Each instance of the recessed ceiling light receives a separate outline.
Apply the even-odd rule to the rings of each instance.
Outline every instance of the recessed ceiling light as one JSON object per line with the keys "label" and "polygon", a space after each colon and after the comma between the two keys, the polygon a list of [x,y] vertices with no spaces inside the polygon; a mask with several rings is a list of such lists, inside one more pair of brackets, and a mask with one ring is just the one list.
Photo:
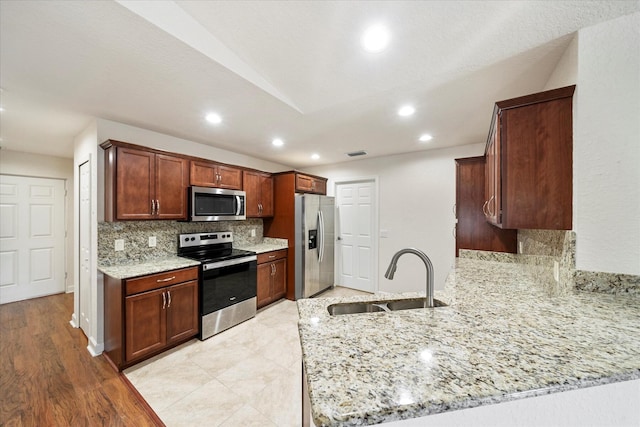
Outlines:
{"label": "recessed ceiling light", "polygon": [[366,29],[361,40],[363,48],[368,52],[375,53],[383,51],[387,46],[390,40],[390,34],[386,27],[377,23],[376,25],[373,25]]}
{"label": "recessed ceiling light", "polygon": [[432,136],[428,134],[424,134],[419,137],[419,141],[424,142],[425,142],[429,141],[433,139],[433,136]]}
{"label": "recessed ceiling light", "polygon": [[398,110],[398,115],[402,116],[404,117],[413,115],[415,113],[415,109],[413,106],[409,105],[405,105]]}
{"label": "recessed ceiling light", "polygon": [[311,155],[311,158],[314,160],[318,160],[320,158],[319,154],[315,153]]}
{"label": "recessed ceiling light", "polygon": [[284,145],[284,144],[283,140],[279,138],[274,138],[272,142],[273,145],[279,147]]}
{"label": "recessed ceiling light", "polygon": [[0,107],[0,112],[4,112],[6,110],[2,107]]}
{"label": "recessed ceiling light", "polygon": [[222,120],[221,116],[215,113],[210,113],[205,116],[207,121],[213,124],[219,124],[223,121]]}

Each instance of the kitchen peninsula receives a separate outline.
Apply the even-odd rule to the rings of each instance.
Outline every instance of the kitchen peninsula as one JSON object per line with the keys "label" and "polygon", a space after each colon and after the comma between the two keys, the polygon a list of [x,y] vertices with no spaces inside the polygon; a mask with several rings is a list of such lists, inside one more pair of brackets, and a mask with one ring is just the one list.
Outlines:
{"label": "kitchen peninsula", "polygon": [[562,296],[551,296],[538,284],[535,276],[520,264],[460,258],[449,276],[444,290],[436,292],[435,297],[449,306],[434,308],[331,316],[326,308],[331,304],[356,301],[406,298],[413,295],[394,295],[298,300],[299,329],[313,421],[318,426],[350,426],[375,424],[414,418],[478,406],[640,378],[640,296],[636,294],[619,295],[574,291]]}

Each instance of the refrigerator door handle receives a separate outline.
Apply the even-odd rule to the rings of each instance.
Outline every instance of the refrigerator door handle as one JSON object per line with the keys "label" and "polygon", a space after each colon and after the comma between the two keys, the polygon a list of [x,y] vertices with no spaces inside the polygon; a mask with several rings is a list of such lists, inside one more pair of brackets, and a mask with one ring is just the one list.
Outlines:
{"label": "refrigerator door handle", "polygon": [[318,260],[320,264],[323,260],[324,250],[324,244],[325,240],[324,235],[324,220],[323,215],[321,211],[318,211],[318,226],[319,230],[318,255]]}

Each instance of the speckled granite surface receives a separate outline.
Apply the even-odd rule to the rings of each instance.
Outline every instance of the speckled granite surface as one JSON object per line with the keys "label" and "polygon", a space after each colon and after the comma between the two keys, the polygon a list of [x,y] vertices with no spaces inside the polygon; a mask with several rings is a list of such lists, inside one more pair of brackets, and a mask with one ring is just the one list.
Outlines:
{"label": "speckled granite surface", "polygon": [[[436,291],[436,298],[446,303],[448,307],[390,312],[329,316],[326,307],[335,302],[381,299],[381,295],[362,297],[298,300],[299,330],[314,419],[317,426],[347,426],[366,425],[404,419],[630,379],[640,378],[640,297],[636,295],[621,296],[574,291],[569,295],[551,297],[530,272],[520,264],[459,259],[443,291]],[[383,299],[398,298],[384,294]]]}
{"label": "speckled granite surface", "polygon": [[[174,256],[177,252],[177,234],[225,231],[232,231],[234,235],[234,246],[260,244],[263,239],[263,224],[262,219],[249,219],[242,221],[196,222],[159,221],[138,221],[102,222],[98,223],[98,262],[102,265],[116,265],[124,263],[141,262],[150,262],[154,260]],[[116,239],[124,239],[124,251],[114,251],[114,243]],[[148,238],[155,235],[157,242],[156,247],[148,247]],[[255,236],[251,237],[251,231],[255,231]]]}
{"label": "speckled granite surface", "polygon": [[640,276],[636,275],[632,275],[598,272],[593,272],[581,270],[576,270],[573,276],[573,280],[575,284],[575,288],[579,290],[616,294],[631,294],[640,295]]}
{"label": "speckled granite surface", "polygon": [[288,239],[283,239],[271,238],[265,237],[262,242],[254,244],[234,244],[234,248],[251,251],[258,253],[262,253],[284,249],[288,249]]}
{"label": "speckled granite surface", "polygon": [[105,274],[117,279],[126,279],[139,276],[167,271],[177,269],[200,265],[200,262],[176,256],[170,256],[162,259],[155,259],[151,261],[142,262],[124,263],[115,266],[99,265],[98,270]]}

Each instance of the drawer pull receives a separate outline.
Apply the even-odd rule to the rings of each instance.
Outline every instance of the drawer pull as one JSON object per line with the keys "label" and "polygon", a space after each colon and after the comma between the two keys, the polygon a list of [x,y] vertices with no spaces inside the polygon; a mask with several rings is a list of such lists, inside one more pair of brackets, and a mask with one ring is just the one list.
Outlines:
{"label": "drawer pull", "polygon": [[173,280],[177,277],[175,276],[170,277],[165,279],[157,279],[156,281],[157,283],[166,282]]}
{"label": "drawer pull", "polygon": [[269,258],[274,258],[277,256],[273,255],[269,255]]}

